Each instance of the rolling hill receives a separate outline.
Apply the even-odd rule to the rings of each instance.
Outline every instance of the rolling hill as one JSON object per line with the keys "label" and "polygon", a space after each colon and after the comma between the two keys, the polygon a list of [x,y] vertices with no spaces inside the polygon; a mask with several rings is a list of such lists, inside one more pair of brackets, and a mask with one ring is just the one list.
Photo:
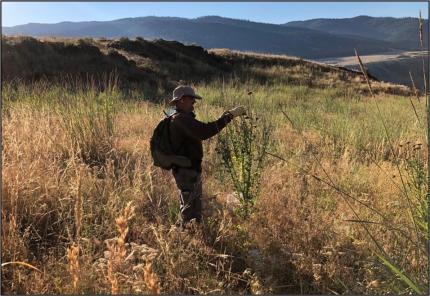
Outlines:
{"label": "rolling hill", "polygon": [[[327,65],[284,55],[266,55],[233,51],[225,49],[206,50],[200,46],[183,44],[176,41],[156,40],[150,41],[139,38],[132,40],[127,38],[111,39],[88,39],[13,37],[2,37],[2,76],[4,81],[31,81],[47,79],[64,81],[64,78],[77,77],[84,79],[90,78],[105,80],[108,74],[115,73],[124,88],[134,87],[142,90],[149,97],[157,97],[167,89],[171,89],[183,79],[187,79],[186,83],[196,83],[225,80],[236,81],[241,84],[250,81],[260,84],[268,85],[281,83],[322,89],[331,88],[349,88],[357,92],[367,92],[367,87],[360,73],[349,69]],[[376,92],[403,94],[410,94],[412,90],[403,86],[377,82],[373,77]]]}
{"label": "rolling hill", "polygon": [[[128,18],[109,21],[73,22],[64,22],[53,24],[39,24],[33,23],[11,27],[3,27],[3,34],[14,35],[70,37],[101,37],[110,38],[127,37],[132,38],[141,36],[146,39],[155,39],[159,38],[187,43],[195,43],[207,49],[212,48],[226,48],[235,50],[294,55],[306,58],[319,58],[349,56],[353,53],[354,48],[360,48],[361,54],[372,54],[403,50],[417,49],[418,43],[415,35],[411,35],[412,25],[408,25],[406,30],[398,30],[402,25],[402,18],[392,24],[385,22],[379,22],[379,18],[360,18],[353,19],[350,31],[332,31],[320,29],[317,23],[292,23],[285,25],[269,24],[212,16],[192,19],[173,17],[148,17]],[[369,19],[381,24],[381,29],[369,29]],[[394,31],[390,38],[384,37],[384,32]],[[363,34],[365,30],[376,31],[376,33]],[[412,24],[415,19],[407,20]],[[413,43],[411,38],[415,38],[415,46]],[[322,28],[330,28],[329,24]]]}

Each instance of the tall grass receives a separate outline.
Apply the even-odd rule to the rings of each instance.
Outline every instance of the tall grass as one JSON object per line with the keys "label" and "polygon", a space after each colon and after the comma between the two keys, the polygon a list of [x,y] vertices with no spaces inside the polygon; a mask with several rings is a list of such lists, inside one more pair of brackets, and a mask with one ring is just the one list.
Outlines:
{"label": "tall grass", "polygon": [[[364,93],[345,91],[340,84],[324,89],[306,85],[264,84],[251,81],[233,81],[196,84],[196,88],[205,98],[196,105],[197,118],[206,121],[213,120],[224,111],[241,104],[250,106],[249,119],[237,119],[215,139],[205,142],[203,211],[204,223],[190,233],[184,233],[171,226],[179,202],[171,175],[152,166],[148,144],[153,129],[163,115],[161,105],[144,100],[124,101],[125,94],[114,86],[101,88],[88,86],[74,88],[56,84],[4,84],[2,175],[2,261],[10,264],[2,265],[2,290],[6,293],[185,293],[248,294],[252,293],[305,294],[318,293],[381,294],[396,291],[411,291],[406,282],[393,279],[392,274],[374,259],[374,246],[360,225],[364,223],[394,261],[394,266],[424,293],[427,277],[427,257],[425,253],[428,185],[426,179],[428,149],[424,125],[417,125],[407,97],[380,93],[371,99]],[[230,209],[228,195],[240,189],[249,197],[254,211],[247,219]],[[397,163],[401,169],[412,204],[412,212],[419,234],[418,238],[405,209],[409,208],[399,178]],[[216,151],[223,140],[235,175],[219,165],[224,159]],[[391,137],[391,144],[385,139],[385,131],[371,100],[377,100]],[[338,190],[354,198],[349,200],[360,219],[353,215]],[[415,103],[417,113],[422,119],[426,103],[422,100]],[[263,159],[263,151],[281,156],[285,161],[272,157]],[[216,177],[221,170],[225,178]],[[325,178],[329,174],[332,183]]]}
{"label": "tall grass", "polygon": [[[362,146],[358,146],[351,156],[355,161],[362,161],[362,155],[358,154],[361,147],[366,147],[366,150],[381,152],[371,156],[372,162],[380,162],[381,158],[385,160],[391,159],[394,163],[398,162],[401,151],[393,148],[393,138],[401,148],[404,142],[402,138],[409,134],[407,137],[423,140],[425,131],[422,126],[414,131],[404,131],[405,126],[414,126],[414,121],[409,114],[403,114],[399,111],[395,114],[401,114],[402,120],[396,121],[399,119],[394,116],[383,117],[391,123],[383,125],[380,120],[381,111],[372,110],[368,107],[369,103],[368,101],[359,102],[352,104],[351,101],[345,101],[346,109],[338,109],[343,105],[339,105],[340,101],[338,98],[326,99],[326,108],[322,109],[326,112],[322,113],[315,112],[313,106],[310,104],[303,108],[303,102],[307,102],[306,97],[301,100],[297,100],[301,106],[300,110],[306,110],[306,113],[299,113],[294,117],[299,119],[300,125],[295,124],[294,128],[301,127],[299,131],[305,129],[313,129],[323,135],[329,136],[330,142],[338,143],[343,145],[340,154],[336,153],[337,156],[342,156],[348,149],[351,153],[351,143],[355,147],[354,143],[363,142]],[[380,98],[373,97],[374,100],[378,100],[378,104],[385,104],[383,109],[392,111],[396,108],[400,109],[401,101],[392,102],[386,97]],[[414,255],[410,258],[414,262],[421,261],[426,257],[421,251],[426,249],[419,247],[414,252],[418,251],[419,255]],[[349,126],[360,114],[367,119],[370,125],[362,125],[366,120],[357,121],[357,125],[353,127]],[[333,127],[340,127],[345,128],[344,132],[350,135],[350,138],[337,134]],[[421,284],[414,284],[413,288],[415,292],[421,292],[424,290],[418,287],[423,285],[422,281]],[[353,108],[356,108],[357,103],[366,108],[360,112],[354,112]],[[379,126],[378,136],[370,140],[368,136],[375,131]],[[414,245],[421,243],[416,241],[412,242],[408,242],[401,239],[402,244],[410,244]],[[378,145],[374,148],[370,148],[371,143],[381,143],[385,142],[384,146]],[[401,279],[407,279],[407,283],[413,283],[413,281],[402,273]],[[341,117],[344,120],[338,125],[332,123]],[[318,98],[313,98],[313,104],[320,106]],[[407,229],[410,225],[403,225],[401,223],[398,227]],[[389,141],[385,140],[388,132],[391,137]],[[387,225],[385,221],[382,225],[382,229],[387,226],[394,226],[392,225]],[[315,127],[315,123],[321,124],[321,129]],[[360,129],[364,129],[362,134],[356,134]],[[402,168],[401,174],[405,174],[409,169],[407,168],[404,172]],[[357,141],[358,136],[364,137],[361,141]],[[234,95],[227,93],[227,97],[231,98]],[[403,195],[403,189],[401,189],[399,197]],[[416,209],[413,209],[413,215],[416,216]],[[416,149],[418,155],[424,155]],[[326,115],[334,115],[332,119]],[[404,122],[410,122],[411,124],[405,125]],[[369,121],[369,115],[374,117]],[[422,203],[427,204],[425,198]],[[294,110],[289,109],[294,115]],[[391,267],[396,267],[391,262]],[[315,120],[315,116],[321,116]],[[386,258],[384,262],[390,262]],[[420,107],[423,111],[422,103]],[[324,121],[328,117],[329,121]],[[241,133],[236,133],[240,137]],[[420,203],[415,204],[419,207]],[[338,106],[333,109],[332,106]],[[421,218],[420,221],[426,221]],[[389,108],[385,107],[390,104]],[[377,244],[381,245],[381,241]],[[387,152],[390,156],[387,157]],[[386,148],[380,149],[385,146]],[[409,265],[412,261],[409,261]],[[423,242],[426,243],[425,239]]]}
{"label": "tall grass", "polygon": [[[416,245],[422,244],[422,248],[417,248],[415,260],[419,259],[420,255],[428,258],[428,213],[423,212],[423,206],[428,204],[428,185],[425,189],[423,180],[428,180],[428,172],[423,170],[423,165],[418,154],[414,154],[416,150],[420,150],[422,143],[413,145],[412,157],[406,159],[406,170],[407,175],[405,177],[396,158],[395,162],[402,186],[403,195],[407,202],[407,208],[409,215],[411,227],[416,233]],[[385,266],[397,277],[397,279],[405,285],[407,289],[401,292],[406,293],[412,291],[419,294],[424,294],[426,285],[412,278],[404,268],[400,268],[386,251],[380,245],[376,239],[371,235],[369,231],[365,228],[372,240],[383,254],[376,254]],[[392,137],[387,128],[385,119],[382,115],[378,102],[374,100],[378,112],[379,118],[383,124],[386,138],[388,140],[390,149],[394,153]],[[359,64],[369,88],[370,94],[374,97],[371,84],[367,76],[366,71],[358,53],[355,51]],[[420,40],[422,46],[422,33],[421,16],[420,19]],[[414,105],[410,99],[414,111],[418,121],[420,121]],[[424,195],[421,190],[425,191]],[[424,80],[426,79],[424,74]]]}
{"label": "tall grass", "polygon": [[103,163],[108,159],[113,147],[113,139],[115,114],[120,94],[117,90],[114,83],[107,87],[103,92],[99,92],[95,88],[91,88],[83,92],[79,92],[71,98],[60,103],[59,111],[63,120],[63,123],[73,146],[73,151],[77,151],[80,156],[86,163],[93,164],[98,164]]}
{"label": "tall grass", "polygon": [[86,162],[95,164],[102,163],[107,159],[112,147],[112,139],[114,131],[114,122],[116,109],[121,95],[117,87],[117,82],[115,76],[109,76],[104,86],[97,85],[92,79],[86,80],[66,81],[61,84],[50,84],[46,81],[42,81],[32,84],[28,84],[16,82],[5,82],[3,85],[4,92],[3,101],[4,108],[2,113],[7,116],[13,108],[21,107],[44,112],[57,112],[60,116],[63,125],[74,151]]}

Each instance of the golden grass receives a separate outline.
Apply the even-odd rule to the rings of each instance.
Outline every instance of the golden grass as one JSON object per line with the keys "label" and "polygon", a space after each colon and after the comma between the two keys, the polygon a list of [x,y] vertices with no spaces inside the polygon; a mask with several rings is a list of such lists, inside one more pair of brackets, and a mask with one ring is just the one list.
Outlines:
{"label": "golden grass", "polygon": [[116,273],[122,272],[124,268],[125,264],[124,263],[127,253],[125,245],[125,241],[129,230],[128,225],[129,222],[134,215],[134,208],[130,201],[126,206],[122,215],[115,219],[118,235],[115,239],[107,242],[108,254],[108,265],[107,278],[111,286],[111,294],[118,294],[120,291],[119,281]]}
{"label": "golden grass", "polygon": [[145,285],[148,291],[152,294],[160,294],[160,287],[159,280],[157,276],[153,271],[152,267],[152,263],[147,263],[144,268],[144,279]]}
{"label": "golden grass", "polygon": [[75,291],[76,294],[78,285],[79,279],[79,274],[80,270],[79,265],[79,246],[77,245],[72,245],[71,247],[67,249],[67,256],[69,263],[69,270],[73,285],[74,293]]}
{"label": "golden grass", "polygon": [[[427,169],[428,148],[421,127],[405,112],[407,104],[401,98],[379,95],[376,99],[385,107],[382,111],[396,129],[401,129],[393,138],[394,153],[389,151],[388,144],[379,138],[380,131],[366,97],[349,101],[351,107],[342,105],[345,98],[328,100],[323,97],[335,97],[336,93],[313,93],[305,88],[259,87],[251,85],[255,109],[274,121],[274,152],[285,158],[287,162],[271,157],[262,171],[261,192],[256,200],[256,210],[249,220],[243,220],[235,212],[232,200],[233,185],[219,163],[219,157],[215,151],[217,138],[205,142],[204,179],[204,223],[187,234],[171,226],[176,222],[179,204],[177,190],[170,174],[153,167],[148,145],[153,128],[162,117],[162,106],[145,102],[120,103],[114,119],[115,129],[112,138],[112,149],[104,163],[88,164],[81,158],[54,107],[36,108],[23,103],[10,104],[3,117],[2,262],[27,262],[43,272],[15,265],[2,266],[2,288],[5,293],[105,293],[120,294],[143,293],[222,293],[351,293],[366,294],[392,292],[391,280],[372,255],[373,246],[340,193],[312,176],[327,180],[327,174],[336,185],[356,199],[350,201],[362,219],[376,223],[368,225],[388,253],[392,254],[421,284],[428,278],[426,257],[410,241],[391,228],[396,227],[403,231],[410,231],[410,219],[403,214],[407,204],[401,193],[395,160],[405,173],[408,160],[420,158]],[[241,100],[246,103],[250,99],[246,90],[226,85],[224,101],[217,92],[218,85],[198,85],[205,95],[205,100],[197,108],[197,116],[212,119]],[[416,101],[417,114],[422,117],[424,101]],[[292,126],[281,112],[285,108],[296,126]],[[323,111],[310,112],[317,103]],[[381,212],[391,224],[376,214],[373,210]],[[324,129],[317,126],[321,118]],[[265,94],[273,94],[268,102]],[[351,129],[342,129],[343,125],[349,125]]]}

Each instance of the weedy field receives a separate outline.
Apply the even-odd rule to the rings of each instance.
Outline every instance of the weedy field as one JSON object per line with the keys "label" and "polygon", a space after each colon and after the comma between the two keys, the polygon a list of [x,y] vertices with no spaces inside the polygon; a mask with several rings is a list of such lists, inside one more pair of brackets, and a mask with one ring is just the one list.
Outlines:
{"label": "weedy field", "polygon": [[[205,98],[196,105],[197,118],[204,121],[214,120],[227,109],[242,104],[248,109],[248,117],[237,119],[217,136],[205,142],[203,169],[204,196],[204,222],[185,233],[174,227],[179,211],[178,193],[170,173],[153,166],[149,150],[149,142],[153,129],[163,116],[164,104],[152,102],[137,92],[120,90],[114,76],[106,80],[102,89],[92,80],[37,81],[4,81],[2,87],[2,292],[6,294],[127,293],[210,294],[345,294],[428,293],[428,151],[426,97],[384,92],[389,86],[375,82],[376,95],[372,97],[366,90],[366,83],[326,75],[316,79],[310,69],[308,82],[292,83],[306,68],[296,68],[296,74],[282,65],[275,64],[269,67],[246,68],[260,74],[258,79],[242,77],[195,82],[194,87]],[[271,84],[260,80],[263,76],[270,77]]]}

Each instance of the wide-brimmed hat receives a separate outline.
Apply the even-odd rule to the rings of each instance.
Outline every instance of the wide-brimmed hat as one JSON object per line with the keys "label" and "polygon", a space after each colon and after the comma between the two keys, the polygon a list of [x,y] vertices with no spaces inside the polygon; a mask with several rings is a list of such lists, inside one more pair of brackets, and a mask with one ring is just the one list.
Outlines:
{"label": "wide-brimmed hat", "polygon": [[180,100],[183,96],[188,96],[193,97],[197,99],[202,99],[202,97],[201,96],[196,94],[194,90],[191,86],[184,85],[180,85],[174,89],[172,98],[169,103],[169,105],[174,105],[176,101]]}

